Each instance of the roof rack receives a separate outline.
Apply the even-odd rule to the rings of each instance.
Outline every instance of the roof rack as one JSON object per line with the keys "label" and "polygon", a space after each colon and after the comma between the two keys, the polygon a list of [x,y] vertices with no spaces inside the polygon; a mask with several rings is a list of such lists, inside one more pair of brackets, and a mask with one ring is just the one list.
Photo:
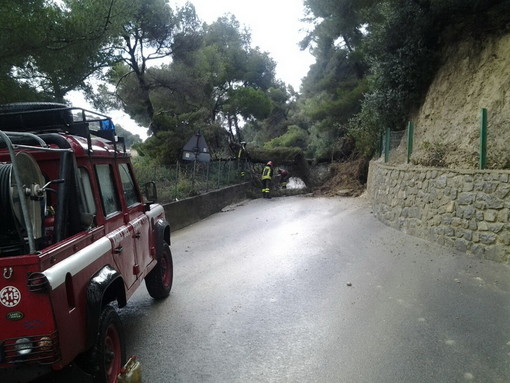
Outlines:
{"label": "roof rack", "polygon": [[[15,104],[0,105],[0,129],[9,131],[38,133],[57,132],[66,133],[82,137],[87,139],[89,153],[92,153],[92,145],[91,136],[99,137],[110,141],[114,146],[115,153],[117,153],[117,147],[119,143],[124,153],[126,153],[126,148],[124,138],[116,136],[115,127],[110,117],[100,113],[82,108],[76,107],[68,107],[64,104],[48,103],[19,103]],[[94,125],[98,129],[91,129]]]}

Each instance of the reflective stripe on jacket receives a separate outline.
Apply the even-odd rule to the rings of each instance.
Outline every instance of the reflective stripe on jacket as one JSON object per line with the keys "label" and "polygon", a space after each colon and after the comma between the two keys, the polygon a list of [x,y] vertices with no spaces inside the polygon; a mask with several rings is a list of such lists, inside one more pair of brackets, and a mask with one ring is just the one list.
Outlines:
{"label": "reflective stripe on jacket", "polygon": [[273,170],[271,166],[265,166],[263,170],[261,179],[263,180],[268,179],[270,180],[272,177]]}

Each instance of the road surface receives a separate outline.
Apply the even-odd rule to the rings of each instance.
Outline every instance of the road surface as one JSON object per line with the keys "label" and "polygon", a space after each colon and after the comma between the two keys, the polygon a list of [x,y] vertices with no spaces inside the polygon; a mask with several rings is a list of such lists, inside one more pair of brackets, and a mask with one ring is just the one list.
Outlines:
{"label": "road surface", "polygon": [[332,198],[286,197],[253,200],[234,206],[173,234],[174,284],[171,297],[155,303],[142,288],[121,312],[127,335],[128,354],[136,355],[141,362],[144,382],[328,382],[367,383],[510,382],[510,271],[507,266],[477,259],[407,235],[387,227],[374,218],[366,200],[362,198]]}

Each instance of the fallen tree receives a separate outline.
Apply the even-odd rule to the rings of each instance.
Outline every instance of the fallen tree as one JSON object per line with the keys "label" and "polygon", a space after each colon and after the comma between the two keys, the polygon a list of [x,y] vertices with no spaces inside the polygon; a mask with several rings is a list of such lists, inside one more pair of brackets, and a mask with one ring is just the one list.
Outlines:
{"label": "fallen tree", "polygon": [[248,151],[249,160],[253,163],[267,163],[268,161],[272,161],[275,168],[282,167],[287,169],[292,176],[300,178],[308,188],[312,188],[316,186],[318,180],[313,177],[308,161],[305,158],[303,151],[298,148],[279,148],[271,149],[255,148]]}

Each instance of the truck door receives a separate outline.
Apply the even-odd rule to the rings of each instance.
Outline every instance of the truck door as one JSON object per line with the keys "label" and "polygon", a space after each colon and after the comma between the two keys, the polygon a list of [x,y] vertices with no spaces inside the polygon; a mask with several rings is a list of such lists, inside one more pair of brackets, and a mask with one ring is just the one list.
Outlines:
{"label": "truck door", "polygon": [[105,217],[105,227],[107,235],[112,244],[113,257],[116,265],[122,273],[127,288],[130,288],[137,279],[136,266],[138,263],[136,257],[136,253],[131,233],[131,227],[125,222],[121,207],[119,191],[116,185],[113,168],[111,164],[98,164],[95,167],[101,195],[101,200]]}
{"label": "truck door", "polygon": [[126,162],[119,164],[119,171],[124,197],[126,203],[127,219],[133,241],[134,249],[136,253],[137,265],[140,271],[144,270],[152,259],[150,252],[150,224],[149,219],[145,213],[143,202],[135,183],[129,166]]}

